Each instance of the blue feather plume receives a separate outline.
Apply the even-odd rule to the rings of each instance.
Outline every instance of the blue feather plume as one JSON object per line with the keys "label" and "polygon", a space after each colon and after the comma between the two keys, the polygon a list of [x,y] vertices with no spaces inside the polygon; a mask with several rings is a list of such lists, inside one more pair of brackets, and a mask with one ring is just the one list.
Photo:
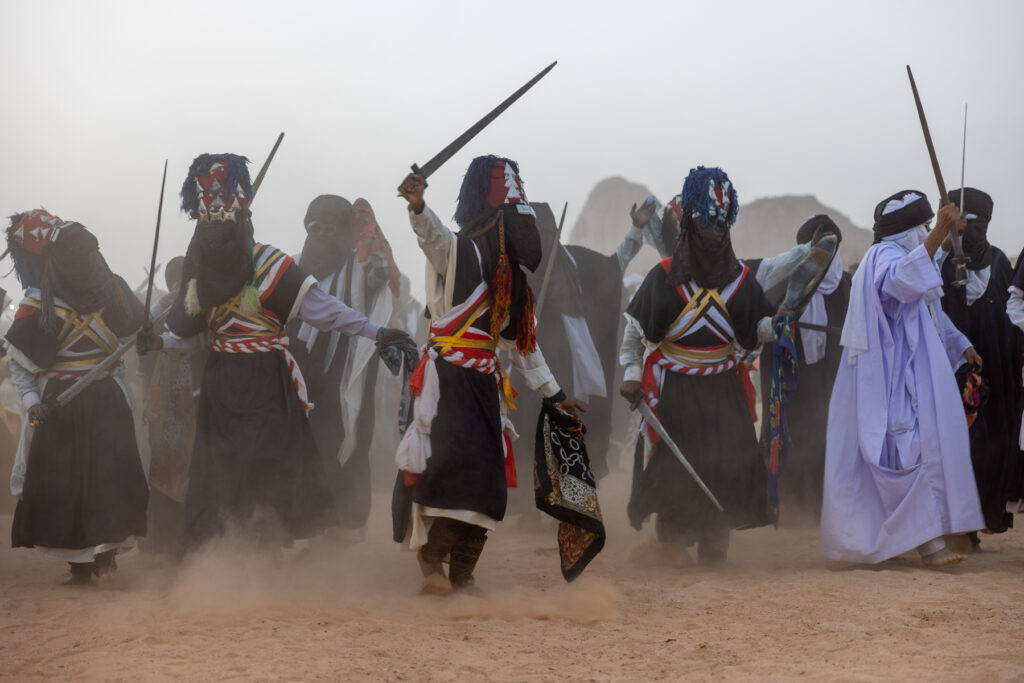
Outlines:
{"label": "blue feather plume", "polygon": [[729,189],[729,209],[725,219],[726,226],[731,226],[735,221],[738,214],[739,204],[735,188],[724,171],[717,167],[709,167],[700,166],[690,171],[684,182],[681,194],[681,203],[685,217],[689,217],[698,212],[701,217],[699,227],[711,227],[718,219],[718,215],[713,220],[710,214],[710,208],[718,212],[718,207],[713,205],[709,192],[709,182],[717,183],[730,182]]}

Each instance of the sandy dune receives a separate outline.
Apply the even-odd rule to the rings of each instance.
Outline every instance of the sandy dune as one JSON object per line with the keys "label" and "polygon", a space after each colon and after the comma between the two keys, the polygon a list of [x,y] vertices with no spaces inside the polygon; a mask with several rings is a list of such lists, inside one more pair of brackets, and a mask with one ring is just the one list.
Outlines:
{"label": "sandy dune", "polygon": [[[1021,532],[984,537],[984,552],[958,568],[926,571],[910,554],[876,567],[853,567],[827,562],[818,553],[818,532],[812,528],[762,529],[734,534],[730,565],[723,570],[652,564],[651,531],[630,531],[624,521],[625,477],[614,477],[602,490],[611,534],[608,546],[575,584],[565,585],[558,572],[553,528],[522,532],[514,519],[502,526],[489,543],[476,576],[483,596],[417,597],[419,577],[413,556],[399,553],[389,541],[388,497],[377,496],[368,541],[344,549],[323,541],[268,557],[226,541],[176,568],[134,551],[120,559],[124,586],[120,591],[63,587],[64,567],[31,551],[0,549],[0,675],[16,679],[63,677],[84,680],[544,680],[814,679],[861,680],[932,677],[942,680],[1012,680],[1024,678],[1024,557]],[[10,516],[0,518],[6,532]]]}

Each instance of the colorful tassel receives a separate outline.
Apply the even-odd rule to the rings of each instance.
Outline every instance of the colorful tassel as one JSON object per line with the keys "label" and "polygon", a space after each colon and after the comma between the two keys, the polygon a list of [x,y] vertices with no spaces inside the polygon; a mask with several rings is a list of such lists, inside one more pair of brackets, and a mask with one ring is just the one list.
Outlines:
{"label": "colorful tassel", "polygon": [[794,326],[797,316],[791,311],[786,311],[772,320],[776,339],[773,350],[773,362],[767,415],[763,416],[765,423],[760,446],[768,474],[767,493],[770,519],[777,528],[780,510],[779,481],[792,445],[786,417],[785,407],[789,402],[797,386],[798,361],[794,333]]}
{"label": "colorful tassel", "polygon": [[189,315],[194,316],[199,315],[201,310],[198,298],[197,287],[197,279],[195,278],[190,279],[186,288],[186,293],[184,298],[185,308]]}
{"label": "colorful tassel", "polygon": [[240,306],[243,312],[248,315],[252,315],[258,312],[261,308],[261,303],[258,291],[254,285],[250,283],[244,286],[240,295]]}
{"label": "colorful tassel", "polygon": [[511,302],[512,286],[512,271],[505,245],[505,235],[503,214],[499,213],[498,221],[499,239],[499,259],[492,276],[490,284],[494,299],[492,308],[490,324],[490,333],[493,339],[497,339],[500,333],[502,325],[509,312]]}
{"label": "colorful tassel", "polygon": [[517,348],[520,353],[525,355],[536,350],[537,345],[535,325],[535,316],[536,300],[532,288],[527,285],[525,294],[526,298],[526,302],[520,315],[516,338]]}

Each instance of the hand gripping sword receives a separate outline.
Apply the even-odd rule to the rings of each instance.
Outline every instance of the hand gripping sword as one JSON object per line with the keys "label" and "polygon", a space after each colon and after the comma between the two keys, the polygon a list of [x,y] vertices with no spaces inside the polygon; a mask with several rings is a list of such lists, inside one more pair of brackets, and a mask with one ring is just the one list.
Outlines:
{"label": "hand gripping sword", "polygon": [[673,453],[701,489],[720,512],[725,510],[682,453],[645,401],[640,400],[635,407]]}
{"label": "hand gripping sword", "polygon": [[[907,64],[907,70],[926,144],[940,195],[940,207],[950,203],[939,165],[921,101],[910,66]],[[966,264],[971,260],[964,255],[959,231],[955,229],[950,232],[953,255],[952,262],[956,267],[953,285],[959,287],[963,286],[967,283]]]}
{"label": "hand gripping sword", "polygon": [[554,61],[491,111],[422,166],[413,163],[411,167],[412,171],[425,179],[431,175],[471,140],[547,74],[558,62]]}

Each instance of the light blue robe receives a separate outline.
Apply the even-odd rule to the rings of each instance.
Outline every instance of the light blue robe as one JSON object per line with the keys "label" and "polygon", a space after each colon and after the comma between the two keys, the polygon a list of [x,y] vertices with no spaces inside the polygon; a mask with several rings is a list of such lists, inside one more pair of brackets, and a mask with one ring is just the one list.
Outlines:
{"label": "light blue robe", "polygon": [[909,251],[894,242],[882,242],[870,247],[853,280],[850,305],[843,336],[844,351],[830,401],[822,517],[823,554],[833,559],[866,563],[879,563],[947,534],[975,531],[984,527],[970,456],[967,424],[953,370],[970,344],[942,311],[938,297],[943,283],[937,266],[922,245]]}

